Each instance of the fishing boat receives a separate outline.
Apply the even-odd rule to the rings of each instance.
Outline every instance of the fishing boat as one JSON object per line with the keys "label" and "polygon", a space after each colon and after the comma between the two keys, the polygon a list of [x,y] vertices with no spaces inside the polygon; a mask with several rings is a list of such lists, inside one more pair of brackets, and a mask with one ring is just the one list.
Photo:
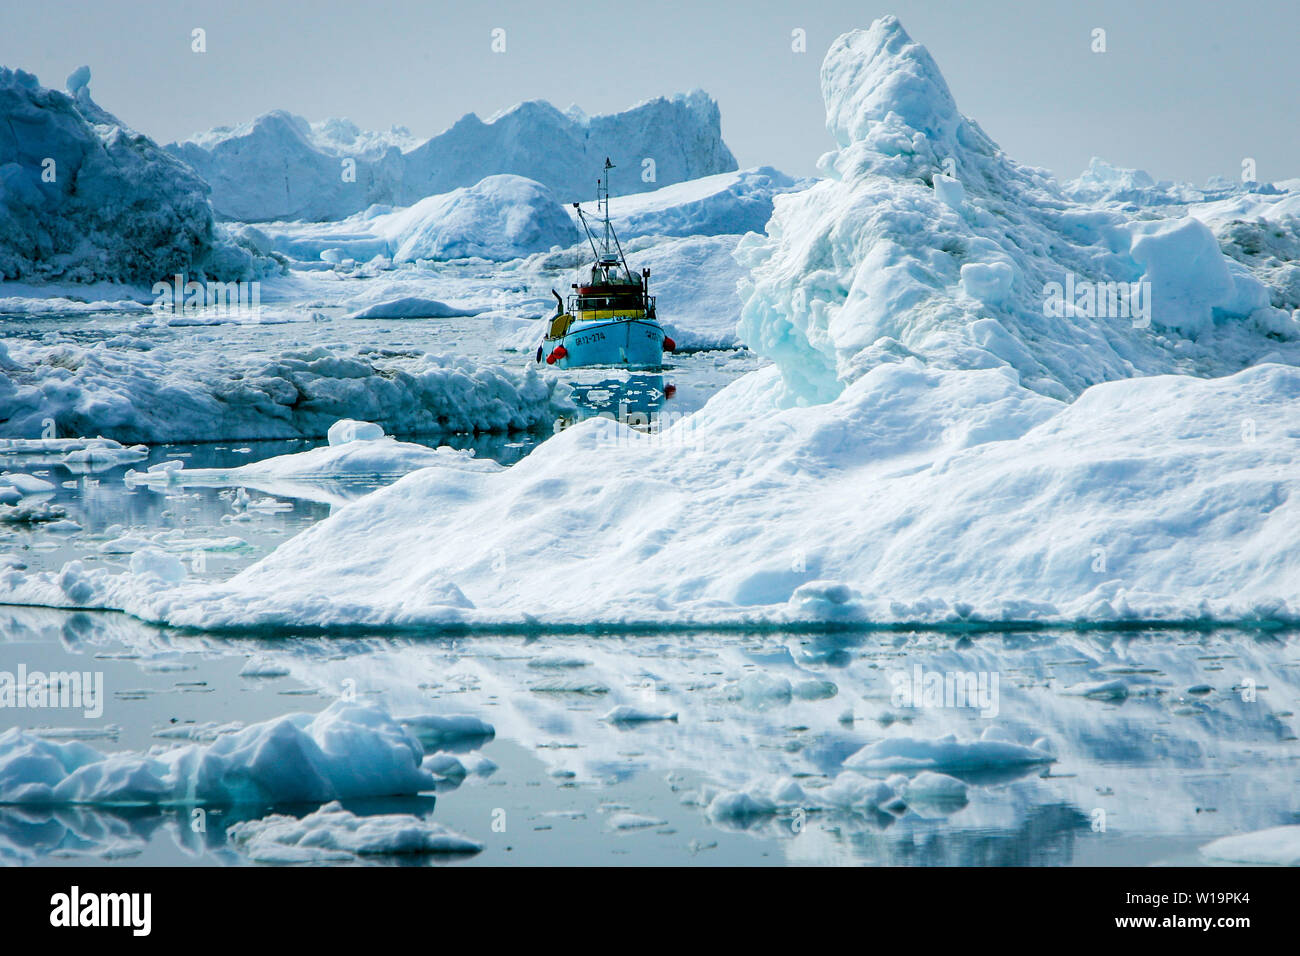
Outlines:
{"label": "fishing boat", "polygon": [[567,301],[553,289],[558,305],[535,359],[560,368],[611,366],[630,368],[656,368],[663,365],[663,355],[676,347],[656,319],[655,296],[648,293],[650,269],[633,274],[627,263],[609,216],[609,175],[614,166],[607,157],[602,178],[597,181],[597,218],[591,221],[578,202],[573,204],[594,258],[589,270],[580,268],[579,281],[572,284]]}

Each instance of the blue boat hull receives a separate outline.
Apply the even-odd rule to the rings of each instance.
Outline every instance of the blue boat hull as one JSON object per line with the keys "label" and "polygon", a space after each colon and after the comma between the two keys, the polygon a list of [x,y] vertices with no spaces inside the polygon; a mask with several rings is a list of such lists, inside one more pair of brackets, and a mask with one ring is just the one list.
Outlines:
{"label": "blue boat hull", "polygon": [[656,321],[643,319],[626,319],[574,323],[559,341],[551,340],[547,343],[548,351],[561,344],[567,354],[554,363],[561,369],[596,366],[612,366],[632,368],[655,368],[663,365],[664,330]]}

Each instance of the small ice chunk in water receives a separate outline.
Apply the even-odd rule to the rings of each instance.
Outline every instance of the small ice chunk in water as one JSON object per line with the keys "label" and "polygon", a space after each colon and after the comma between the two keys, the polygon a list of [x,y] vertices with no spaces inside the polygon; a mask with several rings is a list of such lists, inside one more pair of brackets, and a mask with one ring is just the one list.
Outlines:
{"label": "small ice chunk in water", "polygon": [[250,678],[272,678],[288,676],[290,672],[286,666],[266,656],[256,656],[249,659],[240,670],[240,676]]}
{"label": "small ice chunk in water", "polygon": [[1053,762],[1055,758],[1044,751],[1003,740],[991,739],[960,741],[952,734],[935,740],[906,737],[890,738],[865,746],[844,761],[844,767],[860,770],[939,770],[956,771],[989,770]]}
{"label": "small ice chunk in water", "polygon": [[1300,825],[1288,825],[1220,838],[1200,848],[1201,854],[1209,859],[1229,862],[1267,865],[1300,866]]}
{"label": "small ice chunk in water", "polygon": [[11,486],[24,495],[40,494],[55,491],[55,485],[42,479],[22,473],[3,472],[0,476],[0,484]]}
{"label": "small ice chunk in water", "polygon": [[478,744],[495,737],[495,730],[491,724],[471,715],[419,715],[401,718],[399,722],[415,736],[425,748],[432,751],[463,748],[471,749],[467,744]]}
{"label": "small ice chunk in water", "polygon": [[439,752],[425,758],[422,765],[424,769],[445,780],[459,782],[467,776],[467,770],[463,763],[453,754]]}
{"label": "small ice chunk in water", "polygon": [[656,817],[641,815],[629,812],[620,812],[612,815],[608,822],[611,829],[621,831],[627,831],[657,827],[666,825],[667,821]]}
{"label": "small ice chunk in water", "polygon": [[660,721],[677,721],[677,712],[659,712],[646,710],[630,705],[619,705],[612,709],[603,716],[602,720],[612,723],[625,724]]}
{"label": "small ice chunk in water", "polygon": [[349,442],[375,440],[385,437],[384,429],[377,424],[349,419],[341,419],[329,427],[327,434],[328,444],[332,446],[345,444]]}
{"label": "small ice chunk in water", "polygon": [[910,806],[931,807],[950,812],[965,806],[968,801],[966,784],[954,777],[944,774],[931,771],[923,771],[905,785],[902,795]]}

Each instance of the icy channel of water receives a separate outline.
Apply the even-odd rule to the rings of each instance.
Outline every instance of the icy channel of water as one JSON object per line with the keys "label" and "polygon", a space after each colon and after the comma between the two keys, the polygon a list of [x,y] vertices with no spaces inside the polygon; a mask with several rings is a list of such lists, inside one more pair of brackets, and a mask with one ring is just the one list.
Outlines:
{"label": "icy channel of water", "polygon": [[[347,803],[356,814],[416,812],[484,844],[483,852],[468,858],[369,859],[369,863],[792,864],[1198,864],[1198,847],[1219,836],[1298,821],[1294,702],[1300,689],[1300,646],[1295,635],[1213,631],[991,633],[974,639],[929,632],[844,635],[744,634],[336,637],[222,638],[157,629],[120,614],[1,608],[0,667],[103,672],[107,697],[102,717],[50,710],[8,711],[3,724],[86,738],[102,751],[176,745],[160,734],[191,725],[256,722],[294,711],[319,712],[346,687],[395,714],[472,714],[494,725],[496,738],[474,746],[497,767],[419,797]],[[265,806],[211,812],[205,833],[193,833],[188,809],[30,808],[0,808],[0,859],[8,863],[119,862],[220,866],[249,862],[224,839],[227,825],[271,813]],[[947,733],[959,739],[1036,740],[1056,757],[1051,764],[951,771],[961,788],[956,800],[915,794],[885,809],[782,806],[750,815],[721,813],[716,795],[791,779],[814,798],[845,773],[907,791],[890,770],[846,770],[843,763],[865,746],[902,736],[934,741]],[[893,694],[894,674],[923,672],[998,675],[996,714],[958,706],[907,706]],[[676,720],[621,724],[604,719],[617,704],[676,715]],[[271,677],[240,676],[251,658]],[[301,817],[316,807],[275,808]]]}

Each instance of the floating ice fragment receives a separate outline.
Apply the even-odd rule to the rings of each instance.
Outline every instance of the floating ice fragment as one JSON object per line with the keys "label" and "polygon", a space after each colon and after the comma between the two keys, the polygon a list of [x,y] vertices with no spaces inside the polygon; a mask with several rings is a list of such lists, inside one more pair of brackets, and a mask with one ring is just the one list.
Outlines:
{"label": "floating ice fragment", "polygon": [[891,738],[867,745],[844,761],[844,766],[855,770],[891,770],[900,769],[960,771],[988,770],[1053,762],[1055,758],[1042,751],[1010,742],[994,740],[958,741],[953,734],[934,740],[906,737]]}
{"label": "floating ice fragment", "polygon": [[348,419],[341,419],[328,428],[327,439],[329,445],[335,446],[357,441],[364,441],[382,439],[385,435],[383,428],[376,424]]}
{"label": "floating ice fragment", "polygon": [[618,705],[604,715],[602,720],[612,723],[636,723],[660,721],[677,721],[677,712],[668,712],[652,711],[629,705]]}
{"label": "floating ice fragment", "polygon": [[1221,838],[1201,847],[1200,851],[1202,855],[1214,860],[1230,862],[1280,866],[1300,866],[1300,825],[1287,825]]}
{"label": "floating ice fragment", "polygon": [[484,846],[440,825],[411,814],[394,814],[359,816],[345,810],[339,802],[333,801],[301,819],[286,815],[273,815],[260,820],[242,822],[228,829],[227,836],[233,845],[254,860],[266,863],[307,863],[344,862],[355,857],[424,854],[473,854],[481,851]]}

